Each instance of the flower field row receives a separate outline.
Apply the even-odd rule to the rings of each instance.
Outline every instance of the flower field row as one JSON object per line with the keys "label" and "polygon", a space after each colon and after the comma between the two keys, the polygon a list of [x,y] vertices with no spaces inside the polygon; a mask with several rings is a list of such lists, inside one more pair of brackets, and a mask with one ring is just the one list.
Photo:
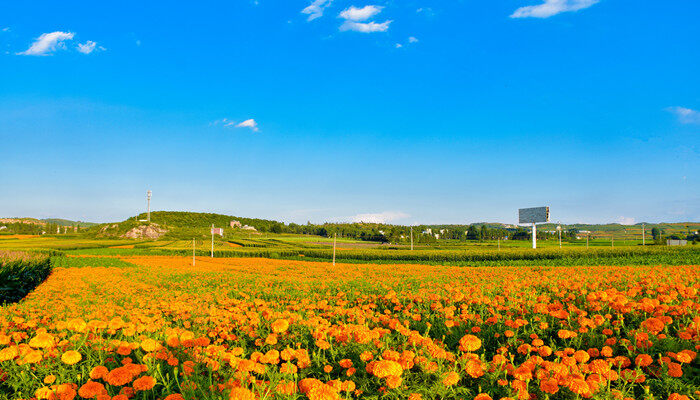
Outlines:
{"label": "flower field row", "polygon": [[336,264],[290,260],[198,258],[194,267],[188,257],[134,256],[117,259],[85,257],[63,259],[52,275],[22,302],[3,307],[0,313],[0,398],[25,399],[361,399],[629,399],[700,399],[700,270],[697,266],[555,267],[455,267],[416,265]]}

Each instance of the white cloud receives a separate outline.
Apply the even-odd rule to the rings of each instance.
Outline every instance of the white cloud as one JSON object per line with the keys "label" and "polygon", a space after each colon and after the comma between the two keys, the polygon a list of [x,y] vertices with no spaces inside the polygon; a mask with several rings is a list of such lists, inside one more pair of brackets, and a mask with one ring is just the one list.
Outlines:
{"label": "white cloud", "polygon": [[255,132],[259,132],[258,125],[254,119],[249,119],[235,125],[236,128],[249,128],[253,130]]}
{"label": "white cloud", "polygon": [[239,123],[235,121],[231,120],[227,118],[221,118],[223,119],[216,120],[210,123],[209,126],[215,126],[220,125],[227,128],[249,128],[255,132],[258,132],[259,130],[257,122],[253,119],[249,119]]}
{"label": "white cloud", "polygon": [[371,22],[367,23],[354,22],[349,20],[347,20],[338,28],[342,31],[353,31],[365,33],[381,32],[385,32],[389,29],[389,24],[393,21],[389,20],[382,23]]}
{"label": "white cloud", "polygon": [[635,218],[621,216],[617,218],[616,222],[622,225],[634,225],[636,221]]}
{"label": "white cloud", "polygon": [[509,16],[512,18],[525,18],[529,17],[540,18],[547,18],[563,12],[569,12],[576,11],[590,7],[599,2],[599,0],[544,0],[544,3],[533,6],[526,6],[518,8],[514,13]]}
{"label": "white cloud", "polygon": [[96,42],[88,40],[86,43],[81,44],[79,43],[77,47],[78,51],[84,54],[89,54],[95,50],[96,46]]}
{"label": "white cloud", "polygon": [[43,34],[25,51],[16,54],[21,55],[46,55],[54,51],[59,48],[65,48],[63,41],[72,40],[74,36],[74,33],[57,31],[56,32],[46,33]]}
{"label": "white cloud", "polygon": [[354,216],[350,217],[350,221],[353,222],[378,223],[389,223],[393,221],[403,219],[411,216],[403,212],[391,211],[386,211],[381,213],[374,213],[358,214]]}
{"label": "white cloud", "polygon": [[324,10],[332,4],[332,0],[314,0],[312,3],[301,11],[304,14],[308,14],[309,16],[307,20],[311,21],[318,18],[323,16]]}
{"label": "white cloud", "polygon": [[397,49],[400,48],[404,47],[403,46],[402,44],[398,43],[396,43],[395,46]]}
{"label": "white cloud", "polygon": [[408,42],[411,43],[417,43],[419,40],[416,38],[412,36],[408,38]]}
{"label": "white cloud", "polygon": [[679,121],[684,124],[700,124],[700,111],[695,110],[683,107],[668,107],[666,110],[676,115]]}
{"label": "white cloud", "polygon": [[342,11],[339,15],[340,18],[347,20],[356,22],[365,21],[380,13],[383,8],[384,7],[372,5],[368,5],[362,8],[359,8],[352,6]]}
{"label": "white cloud", "polygon": [[4,27],[6,28],[2,28],[2,32],[9,32],[10,30],[10,28],[8,27]]}

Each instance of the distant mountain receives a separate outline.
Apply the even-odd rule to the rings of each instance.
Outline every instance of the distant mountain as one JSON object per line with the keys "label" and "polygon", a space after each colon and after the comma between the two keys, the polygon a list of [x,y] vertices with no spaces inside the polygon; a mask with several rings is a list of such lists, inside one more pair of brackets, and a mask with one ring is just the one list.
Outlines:
{"label": "distant mountain", "polygon": [[72,226],[85,227],[89,227],[97,225],[97,223],[78,221],[74,221],[65,219],[55,218],[48,218],[46,219],[41,219],[42,222],[49,224],[53,224],[61,226]]}

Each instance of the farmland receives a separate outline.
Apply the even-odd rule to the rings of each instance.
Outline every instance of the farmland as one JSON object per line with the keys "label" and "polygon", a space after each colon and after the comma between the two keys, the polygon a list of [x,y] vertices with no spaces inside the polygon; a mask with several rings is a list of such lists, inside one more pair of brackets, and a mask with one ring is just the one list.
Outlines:
{"label": "farmland", "polygon": [[199,227],[176,230],[157,240],[102,237],[85,232],[79,234],[0,237],[3,259],[0,276],[31,276],[6,298],[0,312],[0,399],[379,399],[683,399],[700,398],[700,249],[696,247],[642,246],[632,238],[615,244],[603,239],[580,241],[541,240],[538,250],[529,249],[529,241],[467,241],[447,240],[410,246],[344,238],[336,241],[336,264],[332,265],[333,240],[322,236],[281,233],[233,232],[214,239],[213,248],[206,223]]}

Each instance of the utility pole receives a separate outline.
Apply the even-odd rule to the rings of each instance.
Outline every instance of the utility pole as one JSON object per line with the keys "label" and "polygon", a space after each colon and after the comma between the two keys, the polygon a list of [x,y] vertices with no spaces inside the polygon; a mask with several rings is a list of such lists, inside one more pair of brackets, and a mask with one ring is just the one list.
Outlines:
{"label": "utility pole", "polygon": [[215,257],[214,256],[214,224],[212,224],[211,233],[211,258]]}
{"label": "utility pole", "polygon": [[536,249],[536,224],[534,223],[532,223],[532,248],[535,249]]}
{"label": "utility pole", "polygon": [[151,218],[150,215],[150,202],[152,194],[152,192],[153,191],[149,190],[147,192],[147,220],[150,225]]}
{"label": "utility pole", "polygon": [[586,249],[590,248],[589,247],[589,240],[590,234],[587,234],[586,237]]}
{"label": "utility pole", "polygon": [[410,233],[411,251],[413,251],[413,242],[412,229],[412,225],[410,228]]}
{"label": "utility pole", "polygon": [[192,243],[192,265],[195,266],[195,238],[193,238]]}
{"label": "utility pole", "polygon": [[337,233],[334,233],[333,250],[333,256],[332,265],[335,266],[336,252],[336,245]]}
{"label": "utility pole", "polygon": [[500,250],[500,236],[497,240],[498,246],[498,250]]}
{"label": "utility pole", "polygon": [[643,246],[645,246],[645,225],[643,222],[642,227],[642,236]]}

